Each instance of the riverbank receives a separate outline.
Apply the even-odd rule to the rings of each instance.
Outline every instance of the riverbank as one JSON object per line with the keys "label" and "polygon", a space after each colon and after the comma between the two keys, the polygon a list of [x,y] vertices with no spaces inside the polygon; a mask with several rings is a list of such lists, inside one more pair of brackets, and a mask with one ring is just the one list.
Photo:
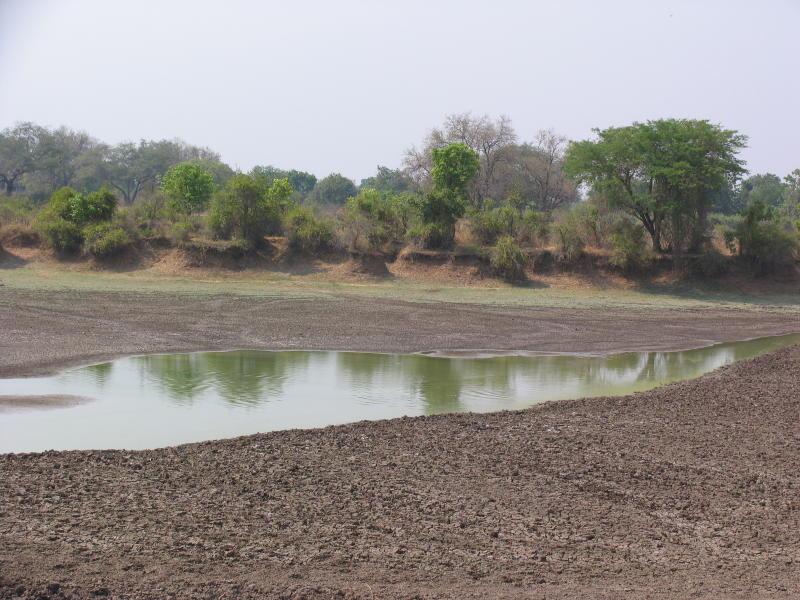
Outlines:
{"label": "riverbank", "polygon": [[628,397],[557,402],[521,412],[427,417],[358,424],[306,431],[288,431],[153,451],[74,452],[0,456],[0,575],[0,597],[123,597],[426,598],[575,598],[787,598],[800,594],[800,507],[797,502],[800,423],[800,348],[794,347],[730,366],[704,377]]}

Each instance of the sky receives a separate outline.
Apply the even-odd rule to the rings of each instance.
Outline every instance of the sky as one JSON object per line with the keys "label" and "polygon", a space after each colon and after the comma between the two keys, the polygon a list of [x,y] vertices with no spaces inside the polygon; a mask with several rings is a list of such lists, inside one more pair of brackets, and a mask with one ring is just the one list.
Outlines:
{"label": "sky", "polygon": [[245,171],[258,164],[306,170],[320,176],[337,171],[357,181],[374,173],[377,164],[399,167],[404,153],[450,113],[509,115],[521,140],[533,139],[537,130],[550,128],[572,139],[583,139],[599,128],[664,117],[707,119],[749,135],[749,146],[744,155],[751,172],[773,172],[782,176],[800,166],[800,0],[565,0],[555,1],[465,0],[296,0],[290,1],[201,0],[0,0],[0,129],[22,120],[84,130],[104,141],[175,138],[214,149],[231,165]]}

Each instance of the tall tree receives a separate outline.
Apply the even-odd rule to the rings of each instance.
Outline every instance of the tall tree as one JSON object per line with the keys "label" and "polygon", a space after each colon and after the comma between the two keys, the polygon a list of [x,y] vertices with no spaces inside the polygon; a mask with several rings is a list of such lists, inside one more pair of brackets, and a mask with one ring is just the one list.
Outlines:
{"label": "tall tree", "polygon": [[219,156],[207,149],[188,145],[178,140],[173,141],[169,140],[151,141],[142,140],[138,143],[125,142],[111,148],[107,155],[104,172],[106,181],[120,192],[126,204],[132,204],[143,189],[149,185],[155,185],[158,178],[172,166],[180,162],[196,160],[202,161],[219,160]]}
{"label": "tall tree", "polygon": [[411,190],[413,186],[413,182],[409,176],[400,169],[391,169],[385,166],[378,165],[376,175],[361,180],[360,188],[365,189],[373,189],[387,193],[397,194]]}
{"label": "tall tree", "polygon": [[448,115],[442,128],[435,128],[428,134],[421,149],[413,147],[407,151],[404,163],[408,173],[423,187],[429,184],[433,165],[432,155],[434,148],[439,148],[455,143],[461,143],[473,150],[479,156],[479,171],[470,188],[469,195],[474,204],[479,205],[491,195],[500,167],[509,157],[509,151],[516,141],[517,136],[508,117],[504,115],[493,121],[488,115],[475,117],[468,113]]}
{"label": "tall tree", "polygon": [[700,242],[706,226],[706,216],[713,200],[713,194],[744,173],[743,162],[737,154],[745,146],[746,137],[732,130],[727,130],[703,120],[686,120],[666,119],[595,131],[598,139],[571,143],[564,162],[566,171],[580,181],[588,183],[614,203],[640,221],[649,234],[655,251],[663,251],[665,227],[669,228],[673,253],[679,255],[687,244],[691,248]]}
{"label": "tall tree", "polygon": [[357,191],[356,187],[353,181],[337,173],[333,173],[317,182],[309,197],[312,201],[321,205],[340,206],[344,204],[347,199],[356,195]]}
{"label": "tall tree", "polygon": [[30,122],[24,122],[3,130],[0,134],[0,184],[4,187],[6,195],[11,195],[23,176],[36,170],[39,157],[41,138],[46,130]]}

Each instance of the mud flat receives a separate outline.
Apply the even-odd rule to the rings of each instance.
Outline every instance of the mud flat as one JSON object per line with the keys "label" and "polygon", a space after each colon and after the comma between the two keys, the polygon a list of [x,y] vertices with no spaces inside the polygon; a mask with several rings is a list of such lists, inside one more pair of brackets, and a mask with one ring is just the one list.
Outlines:
{"label": "mud flat", "polygon": [[521,412],[452,415],[362,423],[316,430],[287,431],[143,452],[106,451],[0,455],[0,598],[120,597],[131,598],[687,598],[788,598],[800,596],[800,348],[794,347],[726,367],[701,378],[626,397],[555,402]]}
{"label": "mud flat", "polygon": [[60,290],[32,290],[1,288],[0,299],[0,378],[51,373],[64,366],[97,362],[123,355],[196,350],[263,349],[349,350],[374,352],[461,351],[479,350],[606,353],[643,350],[681,350],[722,342],[800,332],[800,318],[797,313],[763,308],[746,310],[712,305],[708,308],[601,307],[583,308],[549,307],[524,307],[438,302],[427,303],[355,296],[294,298],[284,296],[262,297],[218,294],[208,295]]}

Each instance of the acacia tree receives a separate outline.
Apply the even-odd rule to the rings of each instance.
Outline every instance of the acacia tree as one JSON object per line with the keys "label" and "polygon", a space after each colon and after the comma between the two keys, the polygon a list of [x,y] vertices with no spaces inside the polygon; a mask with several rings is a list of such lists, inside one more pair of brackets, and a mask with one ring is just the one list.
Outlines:
{"label": "acacia tree", "polygon": [[592,185],[595,190],[605,195],[611,202],[639,220],[650,236],[654,250],[663,252],[665,228],[669,227],[671,249],[677,257],[688,243],[689,248],[695,248],[702,240],[706,226],[706,217],[715,193],[744,172],[743,163],[737,154],[745,146],[746,137],[732,130],[726,130],[705,120],[687,120],[667,119],[596,131],[597,139],[570,143],[565,159],[565,170],[578,180]]}

